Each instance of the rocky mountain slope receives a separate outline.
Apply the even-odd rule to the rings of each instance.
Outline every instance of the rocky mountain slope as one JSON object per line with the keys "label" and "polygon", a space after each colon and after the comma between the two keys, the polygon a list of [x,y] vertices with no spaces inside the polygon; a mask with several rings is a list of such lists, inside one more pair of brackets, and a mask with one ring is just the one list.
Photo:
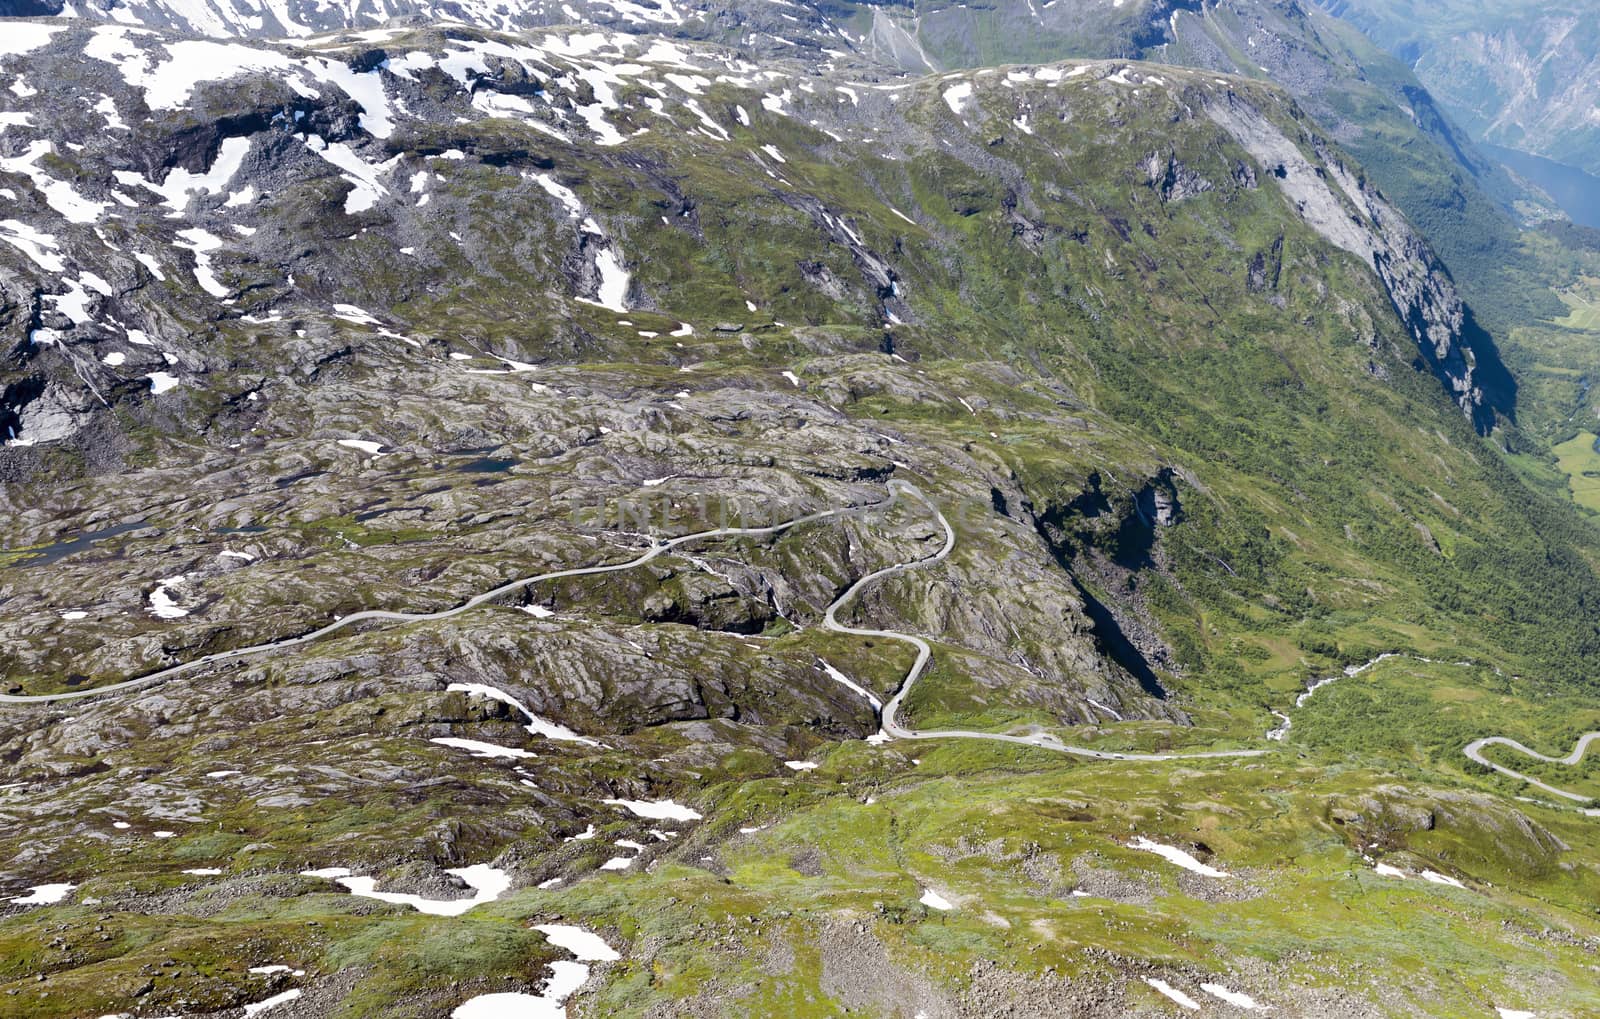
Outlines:
{"label": "rocky mountain slope", "polygon": [[[852,48],[773,59],[712,13],[702,33],[635,20],[522,31],[417,22],[295,39],[217,39],[88,19],[8,21],[0,58],[0,383],[0,661],[7,699],[78,693],[234,649],[307,633],[361,610],[441,612],[516,578],[638,558],[659,537],[849,510],[773,534],[707,537],[624,572],[539,580],[458,615],[361,624],[110,697],[0,704],[1,1001],[17,1016],[240,1014],[469,1016],[491,994],[571,998],[574,1014],[1154,1015],[1259,1002],[1290,1015],[1480,1014],[1534,1002],[1575,1015],[1593,1007],[1595,835],[1581,808],[1511,800],[1511,780],[1472,769],[1457,746],[1492,722],[1532,746],[1553,717],[1576,726],[1599,647],[1593,529],[1524,485],[1476,431],[1496,422],[1466,313],[1439,259],[1332,132],[1276,85],[1216,71],[1110,58],[904,75],[866,58],[858,20]],[[829,605],[874,570],[934,557],[945,535],[927,505],[884,501],[888,480],[914,481],[954,529],[950,558],[875,581],[840,613],[854,627],[920,635],[932,654],[899,719],[913,728],[1008,734],[1023,742],[889,739],[877,709],[905,680],[910,648],[825,627]],[[1431,660],[1390,659],[1301,705],[1307,684],[1397,649]],[[778,4],[726,15],[788,24]]]}

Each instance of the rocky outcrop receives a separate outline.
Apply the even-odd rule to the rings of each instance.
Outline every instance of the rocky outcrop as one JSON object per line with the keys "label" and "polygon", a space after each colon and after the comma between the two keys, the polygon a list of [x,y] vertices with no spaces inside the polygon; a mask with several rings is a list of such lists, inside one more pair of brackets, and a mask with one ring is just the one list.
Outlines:
{"label": "rocky outcrop", "polygon": [[1152,152],[1142,161],[1141,166],[1154,190],[1159,194],[1164,202],[1178,202],[1213,189],[1214,184],[1180,161],[1171,153]]}

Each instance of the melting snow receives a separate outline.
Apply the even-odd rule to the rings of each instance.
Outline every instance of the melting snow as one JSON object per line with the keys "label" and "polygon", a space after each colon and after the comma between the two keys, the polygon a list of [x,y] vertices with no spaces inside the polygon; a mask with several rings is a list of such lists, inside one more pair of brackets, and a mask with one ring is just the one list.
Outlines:
{"label": "melting snow", "polygon": [[348,876],[352,873],[349,868],[339,867],[332,867],[300,872],[300,876],[305,877],[324,879],[335,879]]}
{"label": "melting snow", "polygon": [[1460,881],[1455,878],[1430,870],[1424,870],[1421,875],[1426,880],[1432,883],[1440,884],[1458,888],[1465,888],[1466,886]]}
{"label": "melting snow", "polygon": [[383,444],[367,440],[349,439],[336,440],[338,445],[357,450],[374,457],[389,455],[383,452]]}
{"label": "melting snow", "polygon": [[1201,1007],[1195,1000],[1183,992],[1174,988],[1164,980],[1147,976],[1144,981],[1154,989],[1183,1008],[1190,1010],[1197,1010]]}
{"label": "melting snow", "polygon": [[573,742],[596,747],[601,745],[598,741],[581,736],[568,728],[541,718],[530,711],[520,702],[502,691],[483,684],[453,683],[446,687],[447,692],[463,692],[499,701],[518,710],[529,721],[525,728],[529,733],[539,735],[551,740]]}
{"label": "melting snow", "polygon": [[634,858],[630,857],[613,857],[604,862],[599,869],[605,871],[619,871],[629,869],[634,862]]}
{"label": "melting snow", "polygon": [[47,45],[55,34],[62,31],[62,27],[7,19],[4,33],[0,33],[0,56],[18,55],[25,54]]}
{"label": "melting snow", "polygon": [[34,886],[27,895],[11,898],[10,902],[21,905],[37,905],[54,904],[60,902],[73,890],[79,886],[69,883],[54,883]]}
{"label": "melting snow", "polygon": [[341,176],[353,186],[346,197],[344,211],[350,215],[370,209],[390,192],[377,178],[397,166],[402,157],[398,154],[386,162],[375,166],[368,163],[343,142],[328,143],[316,135],[306,138],[306,145],[328,162],[343,172]]}
{"label": "melting snow", "polygon": [[186,869],[181,872],[187,875],[202,876],[217,876],[222,874],[222,870],[217,868],[194,868],[192,869]]}
{"label": "melting snow", "polygon": [[368,312],[358,306],[336,302],[333,306],[333,317],[357,324],[368,325],[380,325],[380,320]]}
{"label": "melting snow", "polygon": [[214,194],[223,191],[241,166],[252,144],[248,137],[231,137],[223,140],[216,157],[209,170],[197,175],[181,167],[173,168],[161,184],[154,184],[128,171],[116,171],[117,179],[125,184],[142,186],[162,196],[164,202],[177,211],[184,211],[190,202],[190,193]]}
{"label": "melting snow", "polygon": [[301,997],[304,992],[300,989],[290,989],[257,1003],[244,1005],[244,1014],[246,1019],[263,1012],[274,1009],[278,1006],[297,999]]}
{"label": "melting snow", "polygon": [[[262,71],[288,71],[297,67],[297,62],[285,53],[263,47],[238,43],[192,40],[166,43],[170,60],[151,69],[151,56],[127,45],[125,39],[121,61],[116,60],[129,84],[144,89],[147,104],[152,110],[175,109],[187,103],[194,88],[202,82],[227,79],[243,74]],[[301,96],[317,97],[316,90],[305,86],[296,75],[285,75],[285,82]],[[98,52],[91,52],[92,45],[85,49],[86,55],[109,59]]]}
{"label": "melting snow", "polygon": [[618,960],[622,957],[599,936],[576,926],[553,924],[541,924],[534,927],[546,936],[551,943],[572,953],[578,960],[586,962]]}
{"label": "melting snow", "polygon": [[30,178],[51,208],[73,223],[94,223],[109,206],[109,202],[95,202],[82,196],[68,183],[54,179],[36,165],[37,161],[54,150],[49,140],[35,140],[21,156],[0,160],[0,169],[24,175]]}
{"label": "melting snow", "polygon": [[1228,873],[1206,865],[1187,852],[1177,848],[1154,842],[1140,835],[1132,844],[1132,848],[1156,854],[1185,869],[1210,877],[1218,878],[1231,877]]}
{"label": "melting snow", "polygon": [[703,815],[697,811],[671,800],[651,801],[638,801],[619,799],[609,799],[602,801],[608,805],[619,806],[639,817],[658,820],[690,821],[703,819]]}
{"label": "melting snow", "polygon": [[[135,254],[135,258],[149,270],[154,278],[158,281],[165,281],[166,277],[154,257],[146,253],[141,252]],[[134,331],[130,330],[130,339]]]}
{"label": "melting snow", "polygon": [[627,311],[626,297],[630,279],[630,275],[623,267],[620,256],[614,247],[609,247],[596,253],[595,266],[601,277],[596,300],[591,302],[613,311]]}
{"label": "melting snow", "polygon": [[1202,983],[1199,988],[1206,993],[1240,1009],[1248,1011],[1261,1010],[1265,1007],[1260,1005],[1247,994],[1233,991],[1222,985],[1213,983]]}
{"label": "melting snow", "polygon": [[1381,876],[1399,878],[1403,879],[1407,877],[1404,871],[1389,864],[1380,862],[1374,866],[1374,872]]}
{"label": "melting snow", "polygon": [[[178,576],[161,580],[148,597],[149,605],[147,609],[151,614],[161,619],[175,619],[184,617],[189,614],[188,610],[179,607],[168,589],[180,585],[186,581],[186,574]],[[157,837],[163,837],[161,833],[157,833]]]}
{"label": "melting snow", "polygon": [[943,94],[944,101],[957,116],[962,116],[966,105],[973,95],[973,85],[969,82],[961,82],[945,90]]}
{"label": "melting snow", "polygon": [[313,58],[307,65],[312,75],[323,81],[332,82],[362,106],[364,112],[359,119],[361,127],[376,138],[387,139],[393,132],[392,114],[379,71],[357,73],[344,62]]}
{"label": "melting snow", "polygon": [[575,219],[582,217],[584,206],[576,194],[569,188],[559,183],[550,174],[532,174],[531,179],[564,206],[571,217]]}
{"label": "melting snow", "polygon": [[542,987],[539,995],[511,992],[482,995],[470,999],[451,1012],[452,1019],[566,1019],[568,1013],[563,1003],[587,981],[590,967],[582,963],[562,960],[551,964],[552,975]]}
{"label": "melting snow", "polygon": [[930,908],[942,911],[949,911],[955,908],[953,904],[933,890],[925,889],[919,900],[920,903]]}
{"label": "melting snow", "polygon": [[211,268],[210,252],[223,246],[221,239],[203,229],[194,228],[177,232],[178,236],[186,242],[177,244],[194,252],[196,262],[194,272],[197,281],[206,292],[216,297],[227,297],[230,292],[228,288],[217,280]]}
{"label": "melting snow", "polygon": [[80,610],[72,610],[61,613],[61,618],[66,621],[76,621],[81,620],[87,617],[88,613]]}
{"label": "melting snow", "polygon": [[800,760],[785,761],[785,766],[797,772],[815,770],[820,766],[815,762]]}
{"label": "melting snow", "polygon": [[476,740],[454,737],[432,738],[432,743],[470,752],[476,757],[489,758],[530,759],[537,757],[534,753],[517,748],[506,747]]}
{"label": "melting snow", "polygon": [[64,261],[56,254],[57,244],[55,237],[41,232],[29,225],[14,219],[0,221],[0,239],[18,249],[47,272],[59,273],[65,270]]}
{"label": "melting snow", "polygon": [[176,376],[170,373],[158,371],[145,375],[150,381],[150,392],[154,395],[160,395],[178,387],[182,383]]}
{"label": "melting snow", "polygon": [[825,660],[819,659],[820,664],[830,677],[867,700],[875,708],[882,708],[881,701],[872,693],[859,685],[835,667]]}
{"label": "melting snow", "polygon": [[459,877],[476,892],[472,898],[451,900],[430,900],[414,894],[376,891],[376,878],[348,876],[331,871],[315,872],[304,872],[304,876],[330,876],[354,895],[392,903],[409,905],[423,913],[441,916],[459,916],[478,905],[496,900],[510,887],[511,879],[507,873],[491,866],[481,864],[468,867],[447,870],[446,873]]}

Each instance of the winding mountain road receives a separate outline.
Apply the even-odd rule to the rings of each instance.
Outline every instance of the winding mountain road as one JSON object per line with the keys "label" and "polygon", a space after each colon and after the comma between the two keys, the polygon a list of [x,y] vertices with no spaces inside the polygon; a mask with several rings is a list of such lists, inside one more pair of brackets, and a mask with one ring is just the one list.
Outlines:
{"label": "winding mountain road", "polygon": [[900,483],[890,482],[888,498],[875,503],[816,512],[770,526],[747,528],[718,528],[654,542],[651,548],[632,560],[616,564],[565,569],[512,580],[477,595],[453,608],[429,613],[412,613],[381,610],[362,610],[343,617],[323,627],[295,637],[215,653],[125,681],[84,690],[40,695],[0,695],[0,704],[41,704],[109,695],[154,684],[210,665],[305,645],[362,622],[418,622],[451,619],[529,585],[546,580],[611,573],[634,569],[686,543],[722,537],[757,536],[776,534],[807,523],[888,508],[896,499]]}
{"label": "winding mountain road", "polygon": [[1463,751],[1469,759],[1510,777],[1523,781],[1548,793],[1568,800],[1585,803],[1591,802],[1594,798],[1558,788],[1487,759],[1482,754],[1483,749],[1490,745],[1505,746],[1533,759],[1549,763],[1574,766],[1580,763],[1591,743],[1600,739],[1600,732],[1591,732],[1580,737],[1571,753],[1561,758],[1551,757],[1537,752],[1514,740],[1504,737],[1489,737],[1477,740],[1467,745]]}
{"label": "winding mountain road", "polygon": [[888,576],[938,563],[949,556],[957,541],[954,529],[938,507],[913,485],[896,480],[888,482],[892,497],[902,492],[918,500],[932,512],[945,532],[945,541],[940,550],[924,559],[892,565],[864,575],[843,592],[825,611],[823,628],[847,635],[888,639],[908,644],[916,649],[916,658],[899,687],[881,709],[881,727],[890,737],[909,740],[932,739],[976,739],[1017,744],[1074,755],[1107,760],[1162,761],[1198,758],[1254,757],[1264,754],[1265,750],[1214,751],[1177,754],[1149,754],[1103,751],[1063,743],[1053,735],[1019,736],[963,730],[912,730],[900,724],[897,717],[899,709],[931,659],[932,650],[927,641],[917,636],[896,631],[851,627],[837,621],[837,612],[870,584]]}
{"label": "winding mountain road", "polygon": [[143,687],[221,663],[306,645],[362,622],[420,622],[450,619],[539,581],[619,572],[635,568],[690,542],[726,537],[756,537],[777,534],[807,523],[887,509],[903,495],[916,499],[932,513],[946,534],[940,551],[923,559],[891,565],[860,577],[826,608],[823,628],[849,635],[889,639],[913,646],[918,655],[891,699],[881,708],[881,726],[889,736],[909,740],[944,739],[975,739],[1016,744],[1102,760],[1163,761],[1182,759],[1254,757],[1268,752],[1261,749],[1162,754],[1104,751],[1065,744],[1052,734],[1023,736],[963,730],[913,730],[898,723],[897,712],[931,659],[932,649],[924,638],[896,631],[850,627],[837,621],[837,612],[870,584],[894,574],[927,566],[946,560],[956,545],[956,533],[940,509],[914,485],[897,479],[886,482],[887,497],[876,503],[816,512],[770,526],[746,528],[717,528],[654,542],[650,548],[632,560],[615,564],[565,569],[512,580],[474,596],[454,608],[428,613],[412,613],[382,610],[361,610],[320,628],[298,636],[211,654],[125,681],[85,690],[35,695],[0,694],[0,704],[44,704],[111,695]]}

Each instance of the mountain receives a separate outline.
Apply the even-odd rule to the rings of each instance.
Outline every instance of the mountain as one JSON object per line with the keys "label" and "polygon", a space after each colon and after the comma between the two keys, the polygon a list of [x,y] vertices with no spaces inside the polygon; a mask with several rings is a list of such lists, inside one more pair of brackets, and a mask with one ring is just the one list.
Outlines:
{"label": "mountain", "polygon": [[598,1015],[1139,1015],[1266,1006],[1283,1015],[1478,1015],[1496,1008],[1592,1012],[1600,871],[1589,765],[1531,758],[1504,741],[1561,753],[1596,722],[1600,532],[1506,450],[1507,412],[1451,271],[1324,111],[1358,86],[1205,65],[1187,7],[1083,5],[1083,58],[952,68],[945,38],[990,39],[930,11],[914,34],[900,11],[763,5],[560,13],[578,25],[407,22],[280,39],[299,7],[234,39],[78,17],[7,22],[0,89],[0,671],[0,994],[9,1015],[479,1016],[510,1007]]}
{"label": "mountain", "polygon": [[1595,45],[1600,42],[1600,9],[1592,3],[1514,3],[1493,5],[1454,2],[1420,4],[1391,0],[1335,0],[1323,6],[1356,24],[1413,66],[1419,78],[1460,123],[1478,138],[1600,175],[1600,66]]}

